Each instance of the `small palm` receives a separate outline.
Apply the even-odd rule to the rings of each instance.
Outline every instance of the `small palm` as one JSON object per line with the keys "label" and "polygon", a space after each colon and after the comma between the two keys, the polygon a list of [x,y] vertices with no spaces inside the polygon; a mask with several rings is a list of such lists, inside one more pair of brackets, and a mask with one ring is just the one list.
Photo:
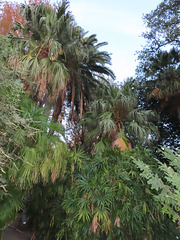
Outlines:
{"label": "small palm", "polygon": [[87,136],[92,139],[92,141],[98,142],[106,139],[107,138],[111,140],[111,142],[117,140],[119,137],[122,145],[122,141],[126,149],[128,149],[129,143],[133,144],[138,141],[140,142],[147,141],[150,134],[156,130],[155,126],[152,122],[156,116],[152,111],[140,109],[137,108],[137,100],[135,92],[131,89],[128,82],[120,89],[116,86],[104,86],[103,92],[101,98],[92,102],[91,111],[87,114],[87,118],[85,118],[84,123],[90,131]]}

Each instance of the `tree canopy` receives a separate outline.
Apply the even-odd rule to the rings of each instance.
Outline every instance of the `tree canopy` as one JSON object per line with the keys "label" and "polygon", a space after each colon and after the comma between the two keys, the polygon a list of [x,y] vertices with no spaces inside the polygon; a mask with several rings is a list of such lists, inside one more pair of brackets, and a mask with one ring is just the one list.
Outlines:
{"label": "tree canopy", "polygon": [[110,62],[110,55],[106,52],[99,49],[101,47],[107,44],[105,43],[97,43],[96,35],[87,36],[83,29],[77,25],[72,15],[68,10],[68,1],[61,1],[63,2],[52,8],[44,4],[29,6],[22,6],[21,10],[25,17],[27,23],[24,26],[18,23],[14,25],[14,30],[21,31],[25,38],[21,38],[13,36],[12,37],[16,42],[18,46],[22,49],[22,57],[19,61],[23,61],[25,69],[31,75],[29,80],[35,83],[34,87],[30,87],[26,81],[27,88],[32,91],[33,97],[41,106],[49,104],[53,107],[53,119],[58,122],[58,118],[61,113],[64,102],[67,99],[70,104],[71,110],[70,117],[72,121],[75,112],[82,117],[83,110],[91,98],[92,92],[102,80],[105,81],[105,75],[114,78],[114,74],[107,66]]}
{"label": "tree canopy", "polygon": [[141,100],[140,104],[149,109],[149,108],[158,112],[160,116],[159,127],[160,137],[158,143],[166,146],[177,147],[179,146],[180,127],[180,111],[179,113],[180,105],[180,95],[179,91],[180,87],[180,77],[179,54],[179,46],[180,42],[179,35],[179,1],[170,1],[166,0],[157,6],[157,8],[144,16],[144,20],[147,30],[143,35],[146,40],[146,44],[142,50],[138,53],[139,64],[137,68],[137,80],[141,86],[139,95]]}
{"label": "tree canopy", "polygon": [[[74,17],[69,10],[69,3],[64,1],[52,6],[48,1],[34,0],[22,5],[6,3],[2,6],[2,14],[0,22],[0,150],[0,238],[6,228],[22,213],[27,219],[27,226],[32,235],[32,240],[77,239],[119,239],[166,240],[180,238],[179,229],[180,192],[179,183],[179,163],[180,109],[179,24],[178,10],[179,2],[174,0],[165,0],[150,13],[143,17],[148,31],[142,34],[147,41],[143,49],[138,54],[139,62],[136,79],[130,78],[119,86],[114,82],[115,76],[110,68],[111,60],[110,54],[100,48],[106,46],[106,42],[99,43],[95,34],[89,36],[75,21]],[[167,146],[177,150],[173,151],[164,149]],[[158,144],[163,145],[160,151]]]}

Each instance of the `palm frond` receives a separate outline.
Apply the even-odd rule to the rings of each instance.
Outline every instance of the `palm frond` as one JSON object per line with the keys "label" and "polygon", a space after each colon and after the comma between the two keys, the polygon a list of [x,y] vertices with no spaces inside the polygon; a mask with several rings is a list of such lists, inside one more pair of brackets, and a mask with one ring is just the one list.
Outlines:
{"label": "palm frond", "polygon": [[112,119],[112,112],[106,112],[102,114],[99,117],[99,121],[98,126],[100,127],[101,131],[105,133],[109,133],[115,129],[116,127],[116,126],[113,120]]}

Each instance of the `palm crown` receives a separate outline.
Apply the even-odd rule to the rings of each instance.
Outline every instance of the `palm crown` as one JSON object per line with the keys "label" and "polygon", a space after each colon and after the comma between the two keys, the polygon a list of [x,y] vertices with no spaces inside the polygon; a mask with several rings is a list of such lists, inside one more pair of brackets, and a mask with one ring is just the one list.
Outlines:
{"label": "palm crown", "polygon": [[131,148],[131,144],[134,144],[138,142],[148,142],[152,132],[156,132],[156,128],[153,122],[156,118],[154,113],[152,111],[148,110],[139,109],[136,95],[135,91],[131,87],[131,83],[127,82],[122,88],[120,88],[114,85],[104,86],[101,98],[92,102],[91,107],[91,111],[87,115],[84,121],[85,126],[87,127],[90,132],[86,135],[90,139],[91,137],[94,142],[98,142],[95,147],[95,148],[99,149],[99,146],[102,150],[106,145],[106,139],[109,138],[113,142],[113,146],[118,146],[123,150]]}
{"label": "palm crown", "polygon": [[107,76],[114,78],[114,73],[105,65],[110,63],[110,55],[106,52],[98,49],[107,43],[98,44],[95,34],[87,37],[83,29],[77,26],[71,13],[67,10],[68,6],[68,2],[64,1],[53,9],[43,4],[31,6],[23,6],[22,10],[26,20],[26,25],[24,26],[16,23],[15,30],[21,28],[24,37],[20,39],[22,49],[24,54],[22,58],[29,73],[35,80],[36,86],[33,90],[33,95],[41,105],[49,103],[53,104],[53,117],[55,121],[57,121],[67,95],[69,95],[71,106],[71,118],[73,115],[74,109],[81,116],[86,103],[88,102],[91,94],[89,90],[89,85],[93,88],[98,84]]}

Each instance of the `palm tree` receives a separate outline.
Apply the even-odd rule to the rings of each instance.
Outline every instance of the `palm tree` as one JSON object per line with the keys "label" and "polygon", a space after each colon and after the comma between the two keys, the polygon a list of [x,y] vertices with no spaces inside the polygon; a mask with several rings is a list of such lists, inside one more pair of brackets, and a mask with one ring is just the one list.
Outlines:
{"label": "palm tree", "polygon": [[23,6],[23,11],[26,21],[26,26],[16,25],[15,30],[20,27],[25,37],[20,39],[23,46],[24,54],[22,59],[31,77],[36,84],[36,87],[33,91],[34,96],[41,106],[49,104],[53,105],[53,119],[58,122],[58,118],[61,112],[64,101],[68,95],[70,96],[71,116],[72,118],[74,110],[81,116],[87,102],[89,101],[90,89],[95,87],[103,79],[107,76],[114,78],[114,74],[110,69],[106,67],[106,64],[110,64],[110,57],[108,53],[98,49],[106,43],[97,44],[97,40],[95,35],[85,37],[84,30],[77,26],[71,14],[68,10],[67,12],[68,5],[67,1],[61,1],[63,2],[54,8],[51,8],[43,4],[31,6]]}
{"label": "palm tree", "polygon": [[[83,39],[83,49],[84,47],[83,53],[80,57],[77,55],[73,62],[70,61],[72,53],[70,54],[70,58],[67,62],[67,68],[70,69],[70,87],[71,89],[70,94],[72,98],[71,101],[71,115],[73,119],[74,106],[77,110],[79,109],[80,118],[82,117],[83,109],[87,109],[87,105],[92,98],[92,96],[96,90],[97,86],[103,82],[103,81],[107,81],[105,76],[109,76],[115,78],[113,72],[108,68],[104,65],[110,63],[110,57],[108,53],[103,51],[98,50],[100,47],[106,45],[106,43],[102,43],[98,44],[97,41],[96,35],[92,35]],[[69,62],[72,65],[68,66]]]}
{"label": "palm tree", "polygon": [[102,151],[109,146],[109,139],[113,148],[116,146],[124,150],[130,149],[133,145],[139,142],[143,143],[148,142],[154,131],[156,131],[155,125],[153,123],[156,114],[149,110],[138,109],[138,104],[135,90],[131,89],[131,81],[124,84],[121,88],[115,85],[104,86],[103,90],[99,99],[92,102],[91,107],[91,111],[87,113],[86,117],[83,121],[83,123],[88,129],[87,139],[91,139],[92,142],[95,146],[95,150]]}

